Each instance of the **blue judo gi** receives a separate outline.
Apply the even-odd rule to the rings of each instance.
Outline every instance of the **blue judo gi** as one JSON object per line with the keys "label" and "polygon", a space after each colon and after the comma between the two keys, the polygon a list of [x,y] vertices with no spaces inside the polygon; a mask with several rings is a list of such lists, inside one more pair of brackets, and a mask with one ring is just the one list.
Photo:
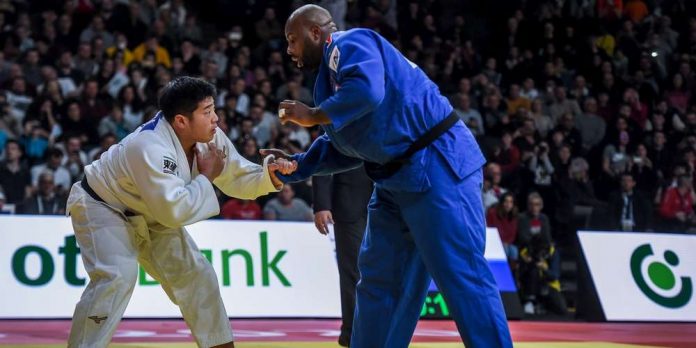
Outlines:
{"label": "blue judo gi", "polygon": [[[485,240],[485,219],[481,196],[483,155],[468,128],[459,121],[424,149],[417,152],[394,174],[387,178],[374,177],[376,185],[368,209],[368,225],[358,261],[361,278],[357,288],[357,299],[351,347],[407,347],[412,337],[432,277],[447,302],[466,347],[513,347],[497,286],[484,256]],[[384,164],[406,152],[410,145],[452,112],[452,107],[423,72],[376,32],[363,29],[332,33],[326,43],[314,90],[314,103],[330,117],[332,123],[324,126],[325,134],[315,140],[307,152],[293,156],[298,162],[298,170],[291,175],[279,177],[285,182],[301,181],[313,175],[324,175],[352,169],[366,162]]]}

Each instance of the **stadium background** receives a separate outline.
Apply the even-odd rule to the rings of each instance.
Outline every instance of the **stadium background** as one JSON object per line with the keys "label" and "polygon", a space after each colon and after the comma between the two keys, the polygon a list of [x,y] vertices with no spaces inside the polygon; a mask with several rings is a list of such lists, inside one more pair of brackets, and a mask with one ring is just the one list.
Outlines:
{"label": "stadium background", "polygon": [[[366,27],[379,31],[432,78],[476,136],[488,160],[483,196],[489,226],[499,228],[526,320],[583,320],[592,315],[582,309],[583,262],[576,235],[577,230],[597,230],[692,234],[696,225],[693,184],[696,177],[696,114],[694,88],[696,81],[696,2],[684,0],[487,0],[432,0],[410,1],[382,0],[326,0],[313,2],[330,9],[339,28]],[[313,74],[297,70],[285,53],[284,22],[290,12],[308,1],[56,0],[39,1],[3,0],[0,4],[0,209],[7,214],[63,215],[67,189],[81,178],[83,167],[155,114],[157,91],[176,75],[200,76],[217,85],[219,124],[245,158],[259,163],[258,148],[280,148],[292,153],[304,150],[320,131],[277,123],[277,103],[288,98],[312,104]],[[222,219],[311,221],[311,181],[288,186],[282,193],[247,202],[219,195]],[[542,228],[550,231],[551,243],[540,243],[527,237]],[[634,214],[627,216],[623,191],[634,186],[630,201]],[[543,218],[531,212],[539,202]],[[530,255],[536,262],[523,262]]]}

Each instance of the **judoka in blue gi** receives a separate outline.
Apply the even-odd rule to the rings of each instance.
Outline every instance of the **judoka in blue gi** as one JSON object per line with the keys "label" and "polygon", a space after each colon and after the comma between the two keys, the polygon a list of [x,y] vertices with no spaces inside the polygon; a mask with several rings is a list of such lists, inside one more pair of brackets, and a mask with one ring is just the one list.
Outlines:
{"label": "judoka in blue gi", "polygon": [[[361,278],[359,283],[351,347],[407,347],[415,329],[432,276],[447,302],[460,334],[467,347],[512,347],[507,321],[495,281],[484,257],[485,239],[485,220],[481,196],[483,155],[469,130],[453,113],[453,108],[425,73],[376,32],[364,29],[338,32],[329,13],[319,6],[306,5],[293,12],[286,23],[287,52],[298,66],[318,71],[314,93],[315,108],[296,101],[283,101],[278,112],[282,122],[292,122],[308,127],[320,124],[326,133],[316,139],[306,153],[288,156],[298,162],[298,170],[290,176],[279,176],[283,182],[301,181],[313,175],[327,175],[364,165],[376,185],[369,206],[368,226],[358,261]],[[280,150],[265,150],[261,153],[283,155]]]}

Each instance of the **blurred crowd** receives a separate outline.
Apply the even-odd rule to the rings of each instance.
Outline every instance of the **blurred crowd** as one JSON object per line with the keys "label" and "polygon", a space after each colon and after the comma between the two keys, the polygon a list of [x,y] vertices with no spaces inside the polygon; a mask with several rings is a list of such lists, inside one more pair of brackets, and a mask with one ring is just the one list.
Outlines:
{"label": "blurred crowd", "polygon": [[[694,182],[696,175],[696,95],[696,2],[685,0],[325,0],[312,1],[330,10],[340,30],[361,27],[373,28],[392,42],[435,81],[479,141],[488,159],[482,196],[489,225],[498,228],[512,267],[521,285],[527,313],[538,311],[539,299],[558,290],[559,252],[572,247],[577,229],[690,233],[696,226]],[[0,0],[0,210],[7,213],[64,214],[66,191],[81,178],[83,167],[157,113],[157,91],[176,75],[201,76],[218,87],[216,104],[219,124],[246,159],[259,163],[259,148],[280,148],[292,153],[304,151],[321,130],[279,124],[276,113],[278,103],[286,98],[312,104],[313,74],[296,69],[285,53],[284,22],[291,10],[309,1],[214,0],[194,1],[172,0]],[[286,186],[279,194],[247,202],[219,195],[222,219],[312,220],[311,181]],[[564,312],[563,302],[551,297],[549,308]]]}

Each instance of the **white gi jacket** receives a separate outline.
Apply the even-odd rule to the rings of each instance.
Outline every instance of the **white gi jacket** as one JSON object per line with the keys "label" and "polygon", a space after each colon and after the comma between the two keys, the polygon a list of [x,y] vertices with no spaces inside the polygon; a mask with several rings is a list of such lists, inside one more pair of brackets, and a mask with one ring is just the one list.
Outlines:
{"label": "white gi jacket", "polygon": [[[122,211],[128,210],[144,217],[149,228],[158,230],[157,225],[167,228],[175,228],[187,225],[209,218],[219,213],[219,204],[212,185],[206,177],[199,174],[195,159],[193,163],[193,169],[189,170],[187,157],[173,129],[160,112],[154,118],[137,129],[119,143],[114,145],[97,160],[85,167],[84,173],[90,186],[107,204]],[[252,199],[268,193],[277,191],[270,178],[267,166],[271,156],[264,160],[263,166],[252,163],[241,156],[221,129],[217,128],[213,141],[219,149],[226,148],[228,153],[223,171],[212,183],[229,196],[244,199]],[[208,151],[207,144],[196,144],[203,154]]]}

